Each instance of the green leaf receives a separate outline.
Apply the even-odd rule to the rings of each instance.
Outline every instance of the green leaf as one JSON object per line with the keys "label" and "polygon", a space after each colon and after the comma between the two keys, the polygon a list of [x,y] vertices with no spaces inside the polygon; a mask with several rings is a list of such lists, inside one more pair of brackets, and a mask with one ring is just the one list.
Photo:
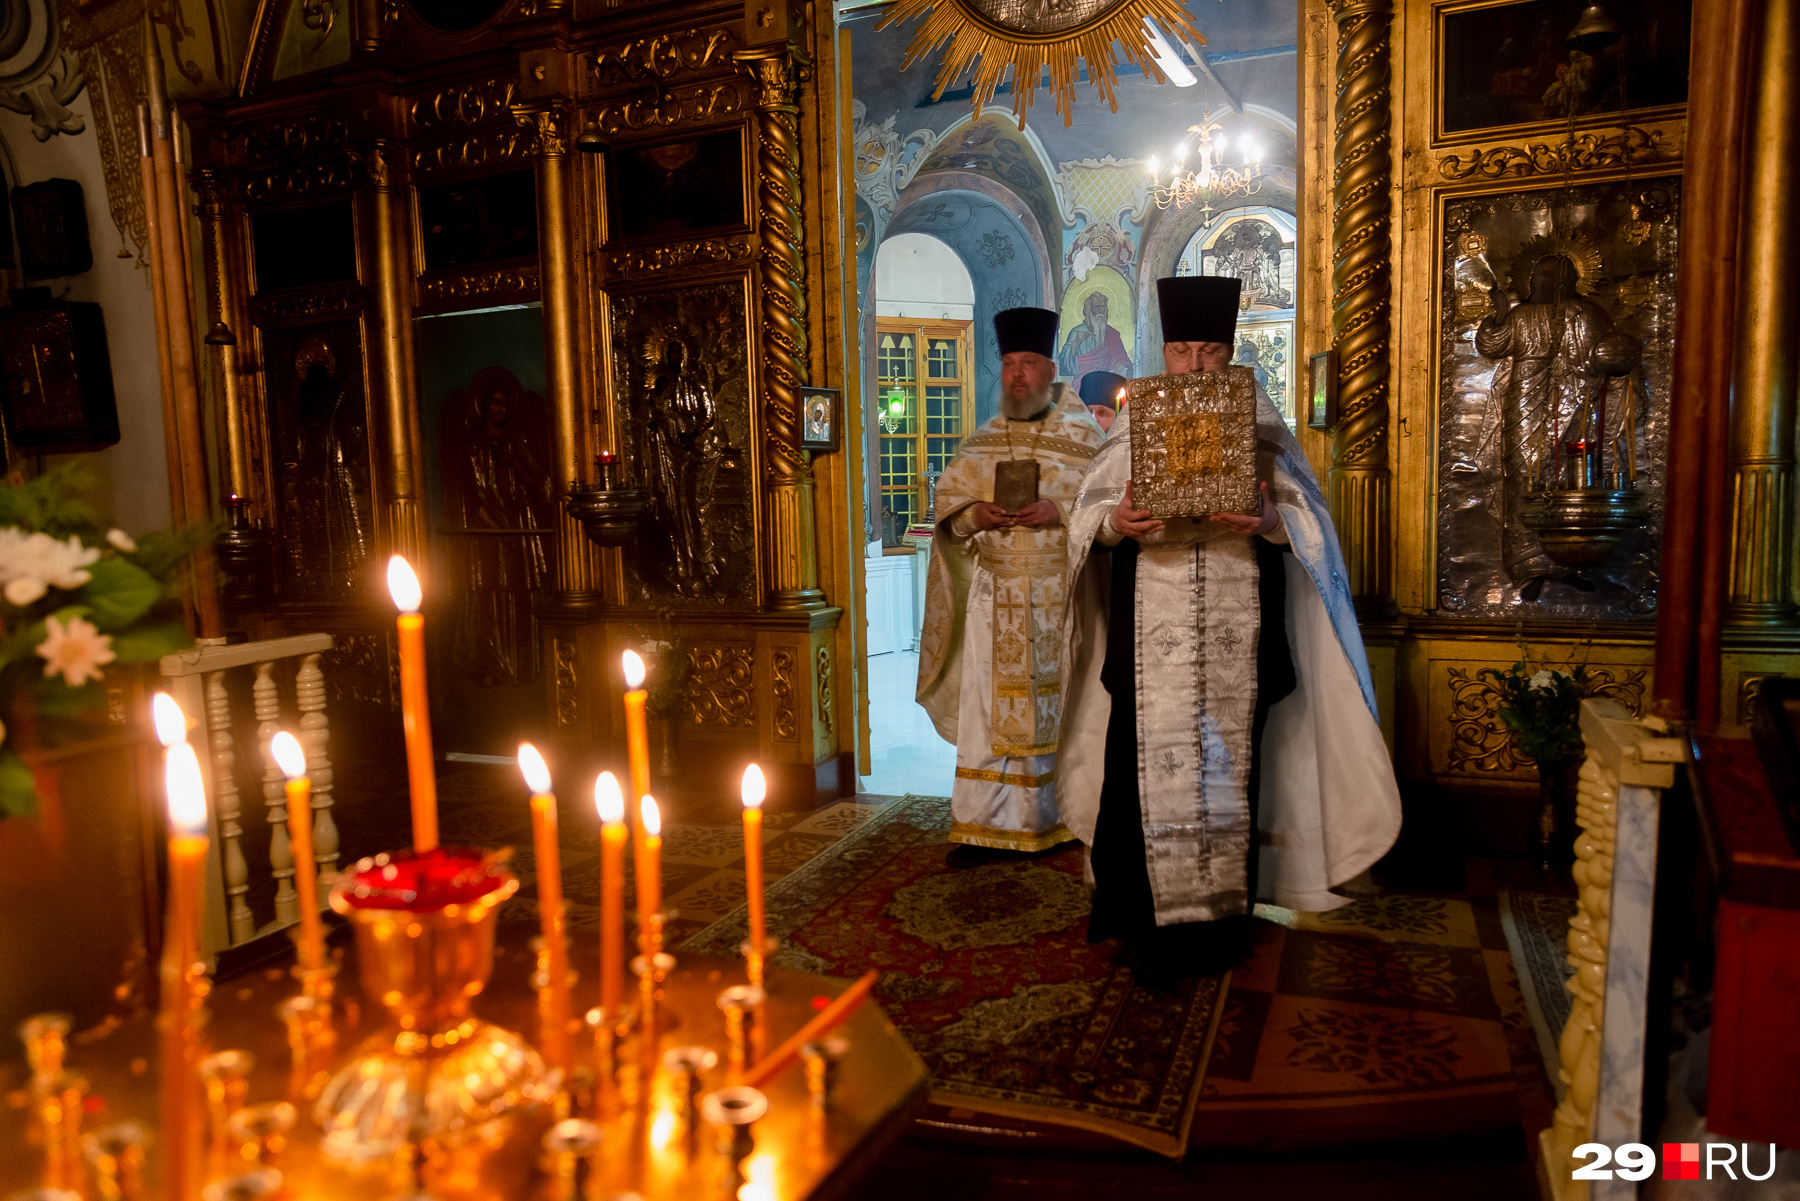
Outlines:
{"label": "green leaf", "polygon": [[0,816],[27,817],[35,815],[38,799],[33,776],[16,754],[10,751],[0,751]]}
{"label": "green leaf", "polygon": [[96,710],[107,704],[104,684],[99,681],[90,681],[78,688],[69,687],[60,675],[35,680],[33,686],[36,709],[41,716],[68,717]]}
{"label": "green leaf", "polygon": [[142,568],[124,558],[106,557],[92,564],[88,569],[92,578],[82,589],[81,598],[90,609],[89,619],[104,633],[122,630],[143,616],[163,595],[163,585]]}
{"label": "green leaf", "polygon": [[114,636],[112,646],[119,663],[137,663],[155,660],[190,646],[193,642],[184,625],[178,621],[134,629]]}

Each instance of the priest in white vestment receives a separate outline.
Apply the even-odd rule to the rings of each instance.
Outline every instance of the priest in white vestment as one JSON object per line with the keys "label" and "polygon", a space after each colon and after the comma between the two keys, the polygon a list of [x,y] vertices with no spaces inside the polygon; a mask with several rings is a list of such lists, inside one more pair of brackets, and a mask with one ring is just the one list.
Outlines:
{"label": "priest in white vestment", "polygon": [[[1069,523],[1069,594],[1064,646],[1064,737],[1057,784],[1061,819],[1088,847],[1095,892],[1089,938],[1121,938],[1139,981],[1160,984],[1229,968],[1249,954],[1255,901],[1315,912],[1345,903],[1336,889],[1367,870],[1394,842],[1400,826],[1400,798],[1377,720],[1374,693],[1337,538],[1319,485],[1292,432],[1259,386],[1256,428],[1264,497],[1261,513],[1166,519],[1132,508],[1130,407],[1123,410],[1089,468]],[[1167,371],[1222,370],[1231,357],[1241,282],[1220,276],[1158,280]]]}
{"label": "priest in white vestment", "polygon": [[[1056,313],[1039,308],[1000,311],[994,318],[1002,360],[1001,412],[967,437],[938,481],[917,694],[941,735],[958,746],[952,797],[951,865],[965,868],[996,858],[1041,851],[1073,837],[1058,818],[1054,781],[1061,708],[1060,658],[1068,521],[1083,473],[1103,435],[1073,389],[1054,383]],[[996,495],[997,477],[1007,485]]]}

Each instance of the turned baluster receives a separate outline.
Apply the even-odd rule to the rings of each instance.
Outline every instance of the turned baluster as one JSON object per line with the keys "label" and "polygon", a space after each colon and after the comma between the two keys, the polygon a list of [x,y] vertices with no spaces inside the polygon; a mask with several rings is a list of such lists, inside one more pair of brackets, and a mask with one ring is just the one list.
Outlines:
{"label": "turned baluster", "polygon": [[275,919],[277,925],[285,925],[298,921],[297,897],[293,886],[293,863],[287,828],[285,777],[269,751],[271,738],[281,730],[278,692],[273,676],[273,661],[257,662],[253,694],[255,715],[259,722],[257,736],[265,764],[263,791],[271,831],[270,852],[271,873],[276,882]]}
{"label": "turned baluster", "polygon": [[204,676],[204,692],[212,766],[212,779],[221,849],[222,868],[227,899],[231,945],[243,943],[255,935],[255,921],[246,899],[249,871],[242,849],[241,801],[235,775],[236,760],[228,691],[224,672],[213,672]]}
{"label": "turned baluster", "polygon": [[297,706],[301,715],[299,739],[306,756],[312,798],[314,850],[322,888],[337,873],[339,834],[332,815],[333,799],[333,773],[329,756],[329,733],[324,682],[320,654],[314,653],[303,657],[296,679]]}

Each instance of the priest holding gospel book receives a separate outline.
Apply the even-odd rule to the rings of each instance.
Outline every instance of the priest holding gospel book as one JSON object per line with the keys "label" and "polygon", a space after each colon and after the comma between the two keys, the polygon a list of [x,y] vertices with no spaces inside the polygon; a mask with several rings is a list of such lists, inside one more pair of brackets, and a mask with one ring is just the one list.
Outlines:
{"label": "priest holding gospel book", "polygon": [[1063,618],[1068,522],[1082,476],[1103,435],[1074,390],[1054,382],[1057,315],[1042,308],[1016,308],[997,313],[994,322],[1002,358],[1000,413],[966,438],[938,482],[917,695],[942,737],[958,746],[952,797],[951,865],[965,868],[1005,856],[1041,851],[1073,837],[1058,819],[1054,780],[1061,705],[1059,654]]}
{"label": "priest holding gospel book", "polygon": [[1130,400],[1092,461],[1069,520],[1069,600],[1064,632],[1064,737],[1057,781],[1061,820],[1088,846],[1094,893],[1089,939],[1119,938],[1138,981],[1155,987],[1232,968],[1250,954],[1255,900],[1316,912],[1346,903],[1337,890],[1364,872],[1392,845],[1400,826],[1400,803],[1337,539],[1320,486],[1291,431],[1246,369],[1229,367],[1242,283],[1232,277],[1183,277],[1157,281],[1167,375],[1130,383]]}

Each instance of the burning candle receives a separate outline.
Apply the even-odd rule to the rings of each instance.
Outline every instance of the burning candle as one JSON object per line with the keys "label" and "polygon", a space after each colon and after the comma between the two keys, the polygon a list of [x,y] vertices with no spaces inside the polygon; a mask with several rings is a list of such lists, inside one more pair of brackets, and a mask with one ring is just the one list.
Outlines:
{"label": "burning candle", "polygon": [[298,942],[298,962],[303,972],[317,972],[324,966],[323,939],[317,892],[317,867],[314,855],[310,787],[305,755],[297,739],[283,730],[270,741],[271,754],[287,779],[288,827],[295,872],[294,881],[300,915],[300,934]]}
{"label": "burning candle", "polygon": [[762,961],[765,943],[765,925],[761,842],[762,806],[766,793],[765,780],[759,766],[753,763],[744,772],[741,788],[746,884],[749,925],[749,963],[751,983],[761,985]]}
{"label": "burning candle", "polygon": [[402,709],[410,782],[414,851],[421,854],[438,848],[437,807],[426,679],[423,619],[419,611],[423,595],[416,574],[404,558],[395,554],[388,564],[388,584],[394,603],[400,611],[397,621]]}
{"label": "burning candle", "polygon": [[661,950],[658,917],[661,908],[660,837],[660,814],[655,798],[647,795],[641,798],[640,813],[641,849],[637,864],[638,871],[637,890],[640,950],[651,960]]}
{"label": "burning candle", "polygon": [[601,1007],[604,1020],[613,1021],[620,1008],[624,954],[623,881],[624,846],[627,836],[624,820],[624,800],[616,778],[609,772],[601,772],[595,783],[595,803],[602,825],[601,901]]}
{"label": "burning candle", "polygon": [[645,797],[651,790],[646,716],[647,692],[643,687],[646,676],[645,664],[635,651],[627,650],[622,657],[623,672],[628,689],[624,696],[631,790],[631,795]]}
{"label": "burning candle", "polygon": [[541,1048],[549,1067],[569,1068],[569,971],[562,899],[557,811],[548,768],[540,753],[529,743],[521,743],[517,754],[518,764],[532,794],[530,799],[537,873],[538,901],[545,958],[546,987],[543,994]]}
{"label": "burning candle", "polygon": [[194,987],[200,955],[200,903],[209,844],[203,780],[196,754],[186,740],[186,718],[177,704],[166,694],[157,694],[152,705],[157,733],[165,748],[165,792],[169,812],[168,871],[165,945],[161,968],[161,1011],[159,1019],[159,1108],[162,1145],[162,1195],[174,1201],[192,1201],[198,1194],[202,1171],[198,1084],[192,1054],[192,1018],[198,1003]]}

